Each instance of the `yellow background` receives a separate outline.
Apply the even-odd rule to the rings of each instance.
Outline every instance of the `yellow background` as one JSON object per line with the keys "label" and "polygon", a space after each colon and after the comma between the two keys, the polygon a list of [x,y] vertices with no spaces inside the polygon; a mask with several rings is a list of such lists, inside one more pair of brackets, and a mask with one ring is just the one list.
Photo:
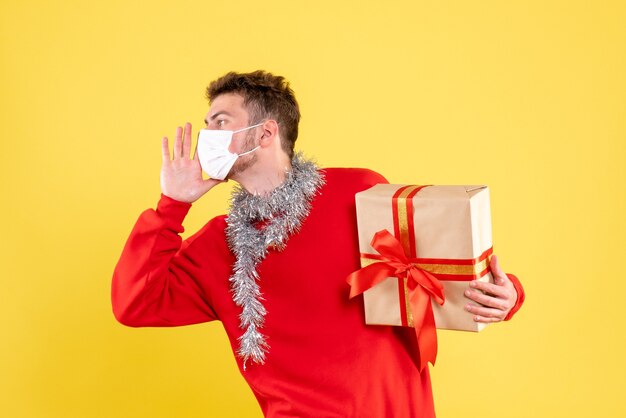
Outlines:
{"label": "yellow background", "polygon": [[[486,184],[491,186],[495,249],[506,271],[520,275],[529,297],[522,311],[510,323],[491,326],[479,334],[441,332],[438,364],[431,370],[438,417],[616,417],[626,415],[624,398],[625,245],[626,11],[623,1],[315,1],[155,1],[3,1],[0,7],[0,222],[0,416],[10,417],[260,417],[256,401],[238,373],[220,323],[173,329],[130,329],[116,323],[111,313],[109,294],[111,272],[134,221],[143,209],[154,206],[159,195],[160,139],[189,119],[198,128],[208,107],[203,96],[206,84],[229,70],[265,69],[288,77],[297,94],[303,115],[298,147],[324,166],[357,166],[373,168],[395,183]],[[196,204],[186,222],[188,233],[226,209],[229,186],[221,186]]]}

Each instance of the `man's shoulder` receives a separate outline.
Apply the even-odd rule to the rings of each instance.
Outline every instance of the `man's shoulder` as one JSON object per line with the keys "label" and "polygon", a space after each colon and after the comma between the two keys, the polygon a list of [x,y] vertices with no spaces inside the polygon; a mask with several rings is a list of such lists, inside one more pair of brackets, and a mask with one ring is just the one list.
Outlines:
{"label": "man's shoulder", "polygon": [[324,168],[320,170],[324,176],[327,184],[332,185],[338,184],[339,185],[349,186],[351,188],[355,187],[360,188],[367,188],[379,183],[388,183],[387,179],[380,174],[370,169],[362,168],[347,168],[332,167],[328,168]]}
{"label": "man's shoulder", "polygon": [[354,198],[355,194],[368,189],[377,184],[384,183],[388,183],[385,177],[372,170],[361,168],[325,168],[319,171],[324,176],[325,184],[320,192],[321,196],[326,200],[330,199],[335,205],[343,201],[354,203]]}

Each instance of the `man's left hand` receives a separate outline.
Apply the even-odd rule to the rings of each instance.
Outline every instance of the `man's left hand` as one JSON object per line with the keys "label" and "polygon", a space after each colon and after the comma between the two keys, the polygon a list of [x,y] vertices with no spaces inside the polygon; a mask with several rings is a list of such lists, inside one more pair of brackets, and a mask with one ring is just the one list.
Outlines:
{"label": "man's left hand", "polygon": [[493,255],[490,262],[491,273],[494,279],[494,283],[483,282],[474,280],[469,283],[470,289],[465,290],[465,296],[481,305],[467,304],[464,308],[474,315],[474,321],[485,323],[499,322],[504,320],[517,301],[517,292],[511,281],[502,270],[499,265],[497,257]]}

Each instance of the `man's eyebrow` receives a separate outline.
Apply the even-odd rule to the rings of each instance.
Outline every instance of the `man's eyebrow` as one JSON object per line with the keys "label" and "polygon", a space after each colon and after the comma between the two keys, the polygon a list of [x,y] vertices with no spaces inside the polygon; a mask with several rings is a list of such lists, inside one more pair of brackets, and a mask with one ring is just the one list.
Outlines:
{"label": "man's eyebrow", "polygon": [[[233,116],[229,113],[225,111],[220,111],[210,116],[209,120],[210,119],[212,121],[216,118],[221,115],[224,115],[232,117]],[[205,118],[204,122],[208,125],[209,121]]]}

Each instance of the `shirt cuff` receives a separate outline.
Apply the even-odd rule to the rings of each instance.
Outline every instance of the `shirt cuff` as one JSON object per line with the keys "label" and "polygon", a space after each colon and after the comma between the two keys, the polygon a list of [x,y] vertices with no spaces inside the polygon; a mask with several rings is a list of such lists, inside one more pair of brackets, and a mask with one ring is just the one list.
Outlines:
{"label": "shirt cuff", "polygon": [[504,319],[506,321],[510,320],[513,316],[521,307],[524,302],[525,298],[525,293],[520,281],[515,275],[507,273],[507,277],[510,279],[516,290],[517,294],[517,299],[515,304]]}
{"label": "shirt cuff", "polygon": [[192,205],[189,203],[179,201],[171,198],[161,193],[161,197],[157,205],[156,211],[159,216],[171,223],[175,225],[181,225],[184,219],[188,213]]}

